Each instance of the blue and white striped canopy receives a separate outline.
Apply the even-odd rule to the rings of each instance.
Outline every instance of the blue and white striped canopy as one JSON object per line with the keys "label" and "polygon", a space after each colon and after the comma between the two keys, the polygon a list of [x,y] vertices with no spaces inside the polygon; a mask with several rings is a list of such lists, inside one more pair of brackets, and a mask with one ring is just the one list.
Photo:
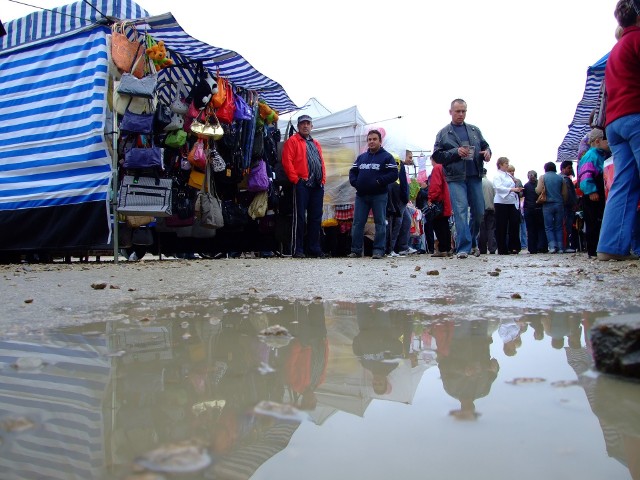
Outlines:
{"label": "blue and white striped canopy", "polygon": [[578,149],[581,140],[590,130],[588,123],[589,117],[592,111],[596,108],[598,100],[600,88],[603,81],[606,63],[609,54],[608,53],[587,69],[587,77],[585,89],[581,100],[578,105],[572,121],[569,126],[569,130],[558,149],[557,161],[560,162],[567,160],[576,161]]}
{"label": "blue and white striped canopy", "polygon": [[[201,64],[215,76],[218,72],[235,86],[254,91],[273,108],[283,113],[297,109],[281,85],[257,71],[242,57],[235,52],[214,47],[195,39],[184,32],[171,13],[150,18],[147,12],[131,0],[94,0],[81,1],[53,9],[36,12],[6,24],[7,35],[0,38],[0,185],[0,224],[7,233],[0,238],[0,249],[23,249],[103,245],[109,242],[110,222],[108,203],[112,170],[108,133],[111,129],[106,101],[109,84],[108,36],[112,22],[124,20],[135,22],[138,31],[144,31],[157,41],[163,40],[177,67],[161,70],[160,81],[182,79],[191,86]],[[161,83],[160,97],[172,97],[170,82]]]}

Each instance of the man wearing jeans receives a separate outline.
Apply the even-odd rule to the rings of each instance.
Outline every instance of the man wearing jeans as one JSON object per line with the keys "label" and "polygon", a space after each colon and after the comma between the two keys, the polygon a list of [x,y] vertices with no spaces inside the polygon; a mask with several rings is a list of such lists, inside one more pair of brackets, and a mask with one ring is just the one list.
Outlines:
{"label": "man wearing jeans", "polygon": [[456,233],[455,241],[458,258],[467,258],[469,254],[479,256],[480,252],[477,246],[477,239],[485,208],[482,187],[481,175],[483,167],[483,161],[488,163],[491,158],[491,151],[487,142],[483,137],[481,132],[476,126],[465,123],[467,108],[466,102],[461,99],[454,99],[451,104],[449,112],[452,119],[451,123],[438,132],[436,139],[432,156],[436,162],[443,165],[446,179],[449,187]]}
{"label": "man wearing jeans", "polygon": [[356,189],[356,193],[352,231],[352,241],[350,258],[361,257],[363,252],[364,230],[370,209],[372,210],[375,224],[375,231],[372,259],[380,259],[384,257],[386,236],[386,213],[388,193],[388,185],[398,180],[398,169],[393,156],[382,147],[381,133],[377,130],[371,130],[367,135],[368,151],[358,156],[349,172],[349,182]]}

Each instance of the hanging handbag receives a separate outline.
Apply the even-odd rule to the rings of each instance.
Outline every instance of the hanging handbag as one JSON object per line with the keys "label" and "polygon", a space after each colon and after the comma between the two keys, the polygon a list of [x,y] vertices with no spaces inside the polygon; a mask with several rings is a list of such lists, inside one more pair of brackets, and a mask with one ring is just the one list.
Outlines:
{"label": "hanging handbag", "polygon": [[248,215],[253,219],[265,217],[268,203],[268,193],[265,191],[256,194],[248,208]]}
{"label": "hanging handbag", "polygon": [[146,98],[138,97],[133,97],[129,95],[118,93],[117,89],[119,88],[120,81],[115,81],[112,100],[113,110],[119,114],[124,115],[127,109],[134,113],[145,113],[154,112],[157,102],[156,98],[150,100]]}
{"label": "hanging handbag", "polygon": [[188,185],[198,190],[201,190],[204,180],[204,176],[205,176],[204,172],[199,171],[194,169],[191,169],[188,181]]}
{"label": "hanging handbag", "polygon": [[186,100],[188,96],[188,93],[184,84],[181,78],[176,82],[176,93],[170,105],[171,111],[177,114],[184,115],[188,112],[189,106]]}
{"label": "hanging handbag", "polygon": [[163,217],[171,215],[172,202],[172,180],[170,179],[125,175],[118,193],[118,204],[117,208],[118,212],[127,215],[150,215],[156,217]]}
{"label": "hanging handbag", "polygon": [[236,108],[234,98],[233,90],[227,83],[227,92],[225,100],[221,106],[217,108],[216,113],[218,120],[224,123],[233,123]]}
{"label": "hanging handbag", "polygon": [[[145,49],[143,45],[139,40],[137,32],[133,25],[123,22],[112,24],[111,57],[113,62],[120,73],[132,73],[132,67],[138,58],[144,54]],[[144,77],[144,65],[140,64],[133,70],[133,74],[138,78]],[[129,27],[135,33],[133,42],[129,39],[125,32]]]}
{"label": "hanging handbag", "polygon": [[121,121],[119,126],[119,130],[124,133],[145,134],[151,134],[153,131],[154,113],[134,113],[127,108]]}
{"label": "hanging handbag", "polygon": [[259,160],[251,169],[248,175],[247,186],[247,190],[253,192],[260,192],[267,191],[269,187],[269,180],[266,169],[266,164],[263,160]]}
{"label": "hanging handbag", "polygon": [[135,146],[125,151],[125,157],[123,165],[124,169],[133,169],[162,168],[163,150],[159,147],[155,146],[153,139],[151,135],[151,145],[147,147],[137,147]]}
{"label": "hanging handbag", "polygon": [[155,221],[155,217],[151,216],[143,216],[131,215],[126,217],[126,222],[129,226],[133,228],[137,228],[143,226],[145,226]]}
{"label": "hanging handbag", "polygon": [[226,170],[226,163],[215,147],[215,144],[210,150],[210,160],[212,167],[213,171],[217,173],[222,172]]}
{"label": "hanging handbag", "polygon": [[159,102],[154,113],[153,122],[153,130],[155,133],[159,133],[163,132],[166,128],[172,121],[173,113],[168,106],[164,104]]}
{"label": "hanging handbag", "polygon": [[171,112],[171,119],[168,125],[165,126],[164,131],[173,132],[171,131],[182,130],[184,127],[184,116],[175,112]]}
{"label": "hanging handbag", "polygon": [[207,160],[207,154],[205,146],[203,139],[199,139],[193,146],[189,153],[187,158],[193,167],[203,172],[205,171]]}
{"label": "hanging handbag", "polygon": [[178,149],[184,145],[185,145],[187,137],[187,133],[183,130],[175,130],[168,134],[165,139],[165,145],[171,148]]}
{"label": "hanging handbag", "polygon": [[[157,73],[155,73],[139,78],[129,73],[124,73],[121,78],[117,93],[129,95],[136,97],[141,97],[150,99],[154,99],[157,82]],[[146,56],[139,56],[131,70],[135,70],[135,66]]]}
{"label": "hanging handbag", "polygon": [[242,206],[231,200],[224,200],[222,203],[222,207],[224,226],[225,230],[235,231],[244,229],[248,223],[249,219],[247,208]]}
{"label": "hanging handbag", "polygon": [[215,108],[220,108],[224,103],[226,99],[227,95],[227,84],[226,80],[221,77],[218,71],[217,86],[217,92],[212,96],[210,101],[212,106]]}
{"label": "hanging handbag", "polygon": [[212,125],[209,122],[209,115],[202,111],[199,115],[191,124],[190,129],[198,138],[210,138],[214,140],[218,140],[222,138],[224,134],[224,131],[217,118],[214,112],[210,114],[215,118],[216,123]]}
{"label": "hanging handbag", "polygon": [[204,181],[197,197],[195,208],[197,218],[200,220],[200,226],[206,228],[215,229],[223,227],[224,223],[220,201],[218,197],[211,192],[211,182],[209,165],[207,165]]}
{"label": "hanging handbag", "polygon": [[248,120],[246,121],[252,120],[253,116],[253,112],[244,99],[239,95],[234,95],[235,108],[234,119],[237,120]]}

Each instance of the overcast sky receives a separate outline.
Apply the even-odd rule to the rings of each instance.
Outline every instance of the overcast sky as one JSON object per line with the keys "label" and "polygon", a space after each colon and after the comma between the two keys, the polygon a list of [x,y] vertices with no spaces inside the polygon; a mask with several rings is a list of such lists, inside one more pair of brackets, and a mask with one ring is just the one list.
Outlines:
{"label": "overcast sky", "polygon": [[[516,167],[516,175],[526,181],[526,170],[533,169],[540,173],[545,162],[554,160],[584,89],[587,69],[613,47],[616,22],[612,14],[617,0],[540,0],[536,2],[517,2],[507,0],[407,1],[403,0],[355,2],[327,0],[320,2],[294,2],[286,0],[267,2],[204,2],[200,0],[138,0],[139,4],[153,15],[171,11],[185,31],[201,41],[238,52],[258,70],[281,84],[295,103],[300,106],[313,96],[333,112],[356,105],[367,122],[373,123],[400,115],[403,119],[383,124],[397,135],[404,134],[409,147],[432,149],[436,132],[451,120],[448,111],[451,100],[460,96],[468,102],[467,122],[478,126],[493,149],[493,160],[487,167],[492,177],[498,156],[507,156]],[[34,8],[0,0],[0,19],[4,22],[29,14]],[[30,4],[50,8],[71,2],[48,0],[26,0]]]}

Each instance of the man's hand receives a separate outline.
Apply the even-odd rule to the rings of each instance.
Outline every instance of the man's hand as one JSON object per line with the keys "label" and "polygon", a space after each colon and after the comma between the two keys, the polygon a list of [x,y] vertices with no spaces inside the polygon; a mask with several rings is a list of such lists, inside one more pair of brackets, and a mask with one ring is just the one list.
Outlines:
{"label": "man's hand", "polygon": [[589,194],[589,199],[592,201],[596,202],[600,200],[600,197],[598,192],[594,192],[594,193]]}
{"label": "man's hand", "polygon": [[489,162],[491,157],[491,152],[490,150],[486,150],[484,151],[480,151],[481,156],[482,155],[484,163],[485,162]]}

